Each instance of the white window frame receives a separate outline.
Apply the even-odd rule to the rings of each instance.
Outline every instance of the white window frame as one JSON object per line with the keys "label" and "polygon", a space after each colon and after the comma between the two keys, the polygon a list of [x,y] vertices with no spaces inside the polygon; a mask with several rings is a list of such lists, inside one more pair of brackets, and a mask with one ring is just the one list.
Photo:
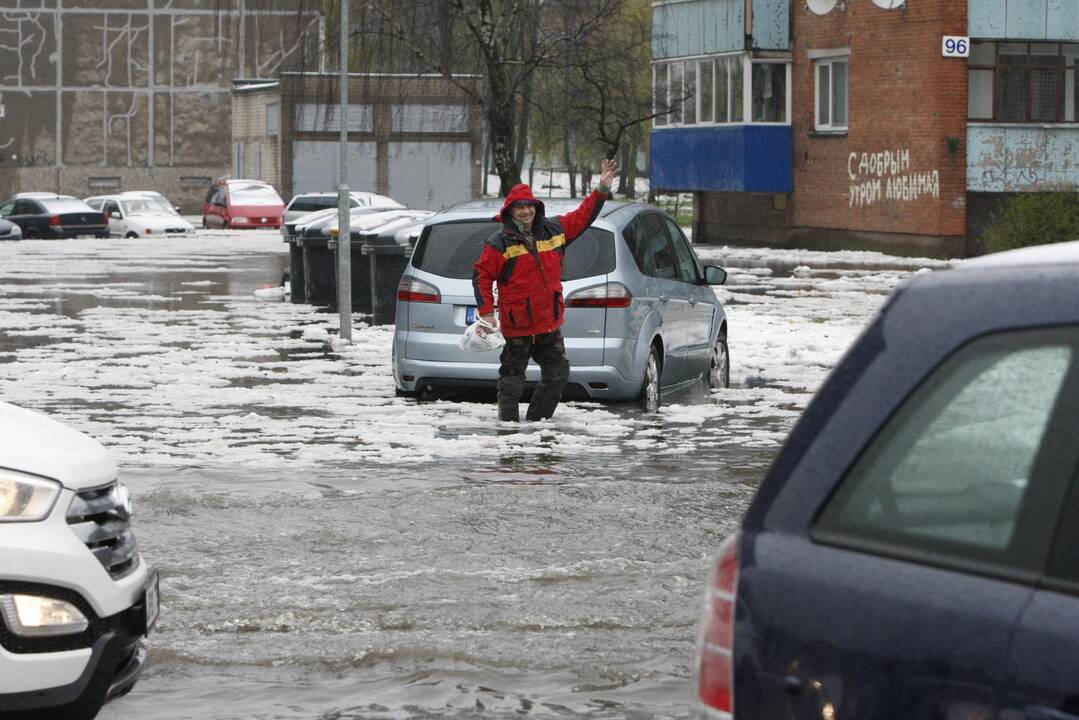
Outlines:
{"label": "white window frame", "polygon": [[[673,113],[662,118],[657,117],[653,123],[654,129],[726,125],[790,125],[792,114],[792,64],[789,59],[777,58],[753,58],[749,53],[740,51],[655,61],[653,65],[653,93],[661,73],[665,81],[665,98],[654,94],[653,111],[658,113],[660,101],[670,108],[671,96],[670,66],[681,65],[684,84],[687,66],[694,67],[696,78],[696,92],[693,99],[695,123],[686,123],[684,110],[679,120],[675,122]],[[781,121],[755,122],[749,119],[752,114],[752,65],[762,63],[785,64],[785,119]],[[711,120],[702,121],[701,82],[701,65],[712,63],[713,72],[711,88],[712,102]],[[739,72],[741,79],[741,94],[737,97],[733,97],[734,79]],[[718,120],[722,116],[729,118],[734,116],[734,109],[741,109],[740,120]],[[717,93],[722,84],[728,97],[720,98]],[[725,72],[727,82],[721,83],[719,78]]]}
{"label": "white window frame", "polygon": [[[850,117],[849,89],[850,83],[849,49],[844,52],[838,50],[829,55],[810,55],[813,62],[814,127],[816,132],[827,133],[844,134],[848,132]],[[846,95],[846,122],[842,124],[835,123],[833,115],[835,88],[833,66],[838,63],[846,64],[846,81],[844,91]],[[827,100],[829,117],[826,123],[821,123],[820,90],[820,78],[822,69],[827,69],[829,83]]]}

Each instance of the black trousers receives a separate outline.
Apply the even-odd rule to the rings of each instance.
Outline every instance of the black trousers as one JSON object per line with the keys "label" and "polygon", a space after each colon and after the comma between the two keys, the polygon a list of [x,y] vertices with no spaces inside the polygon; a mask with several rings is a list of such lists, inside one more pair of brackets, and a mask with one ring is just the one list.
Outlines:
{"label": "black trousers", "polygon": [[521,337],[508,337],[500,357],[498,392],[499,419],[505,421],[519,421],[519,403],[525,387],[525,372],[530,359],[534,359],[540,367],[541,378],[527,410],[526,419],[531,421],[551,418],[560,400],[569,376],[569,366],[561,329],[550,333]]}

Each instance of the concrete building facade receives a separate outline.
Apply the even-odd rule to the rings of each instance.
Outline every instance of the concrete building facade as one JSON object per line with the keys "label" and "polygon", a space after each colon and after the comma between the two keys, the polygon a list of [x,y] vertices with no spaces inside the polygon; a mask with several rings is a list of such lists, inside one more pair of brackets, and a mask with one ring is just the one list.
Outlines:
{"label": "concrete building facade", "polygon": [[[351,189],[385,194],[412,208],[438,210],[481,194],[482,116],[479,107],[461,87],[478,84],[478,76],[455,76],[452,80],[436,75],[350,74],[348,92],[348,184]],[[237,85],[233,94],[232,131],[233,176],[272,182],[286,200],[296,193],[334,191],[340,179],[340,127],[337,74],[283,72],[278,82]]]}
{"label": "concrete building facade", "polygon": [[[674,0],[654,3],[657,110],[668,104],[673,111],[653,129],[652,180],[657,189],[695,193],[697,241],[803,246],[879,248],[947,256],[979,253],[979,238],[999,203],[1010,194],[1079,186],[1079,134],[1077,64],[1079,57],[1079,13],[1071,0]],[[777,73],[765,84],[756,66],[765,55],[788,64],[788,114],[768,117],[758,112],[776,92]],[[738,92],[739,114],[719,115],[720,65],[739,70],[725,85]],[[748,147],[739,154],[715,137],[772,132],[765,148]]]}
{"label": "concrete building facade", "polygon": [[81,196],[128,189],[153,189],[162,192],[189,212],[197,212],[208,184],[230,170],[231,94],[234,77],[275,78],[283,70],[317,68],[321,12],[318,0],[0,0],[0,197],[24,190],[56,191]]}

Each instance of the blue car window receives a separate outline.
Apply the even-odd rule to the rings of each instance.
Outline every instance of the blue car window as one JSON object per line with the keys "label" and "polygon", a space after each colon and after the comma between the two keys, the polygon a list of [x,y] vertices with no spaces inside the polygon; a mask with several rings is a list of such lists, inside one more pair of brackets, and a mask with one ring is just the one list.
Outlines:
{"label": "blue car window", "polygon": [[677,279],[678,275],[677,263],[673,248],[668,237],[663,217],[657,214],[649,214],[644,217],[643,227],[647,252],[651,259],[652,271],[652,276],[663,279]]}
{"label": "blue car window", "polygon": [[1060,465],[1073,466],[1074,460],[1052,455],[1056,452],[1074,453],[1074,442],[1059,443],[1055,427],[1064,387],[1074,394],[1079,330],[1027,331],[995,334],[973,341],[950,358],[919,387],[877,435],[839,485],[817,520],[815,530],[893,547],[902,554],[912,550],[942,556],[987,562],[1021,570],[1039,570],[1044,562],[1055,522],[1045,523],[1046,513],[1030,513],[1031,503],[1049,504],[1048,516],[1055,517],[1068,483],[1056,479]]}
{"label": "blue car window", "polygon": [[623,237],[629,249],[640,272],[644,275],[649,276],[653,274],[651,258],[644,238],[646,235],[642,216],[629,223],[623,231]]}
{"label": "blue car window", "polygon": [[664,218],[664,225],[673,248],[677,262],[678,278],[684,282],[692,284],[698,284],[702,275],[694,255],[676,224],[669,218]]}

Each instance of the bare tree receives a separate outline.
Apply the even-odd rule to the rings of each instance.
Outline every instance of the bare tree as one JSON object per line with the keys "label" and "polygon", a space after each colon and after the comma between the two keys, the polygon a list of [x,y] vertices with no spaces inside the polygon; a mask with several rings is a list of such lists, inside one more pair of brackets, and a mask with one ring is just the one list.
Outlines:
{"label": "bare tree", "polygon": [[[523,107],[531,106],[530,99],[535,74],[542,68],[562,66],[628,0],[368,0],[353,19],[352,36],[370,59],[392,60],[394,69],[408,67],[413,71],[438,73],[455,84],[481,107],[485,116],[494,167],[500,179],[500,194],[504,195],[521,179],[521,161],[528,121],[519,122]],[[566,14],[576,20],[568,27],[551,20]],[[460,76],[471,73],[484,78],[479,87]],[[452,37],[453,53],[445,50]],[[402,56],[407,53],[411,59],[406,63]]]}

